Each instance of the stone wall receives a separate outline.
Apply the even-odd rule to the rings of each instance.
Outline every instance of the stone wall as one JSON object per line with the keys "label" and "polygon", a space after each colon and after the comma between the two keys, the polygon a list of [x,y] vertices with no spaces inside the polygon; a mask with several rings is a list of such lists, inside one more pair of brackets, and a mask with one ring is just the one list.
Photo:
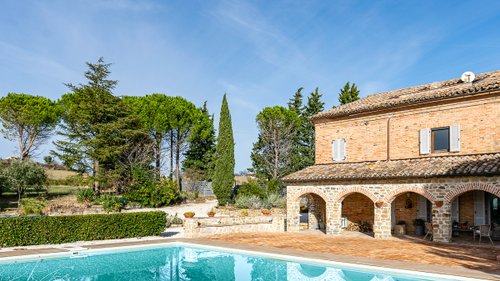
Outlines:
{"label": "stone wall", "polygon": [[340,234],[340,229],[342,209],[342,202],[349,194],[360,193],[368,197],[373,202],[374,220],[374,233],[376,238],[386,239],[391,237],[391,203],[398,195],[410,192],[419,194],[427,198],[432,204],[432,220],[434,227],[434,240],[447,242],[451,239],[451,201],[461,194],[457,190],[463,193],[473,190],[483,190],[500,197],[500,176],[488,177],[439,178],[419,179],[395,180],[364,181],[326,182],[287,186],[287,219],[289,231],[299,231],[299,201],[302,196],[312,193],[322,198],[326,203],[326,234]]}
{"label": "stone wall", "polygon": [[282,215],[267,216],[261,215],[260,216],[238,217],[224,217],[202,218],[198,218],[186,219],[184,223],[184,234],[186,238],[194,238],[213,235],[233,233],[269,232],[285,232],[285,217]]}
{"label": "stone wall", "polygon": [[447,101],[437,102],[425,107],[420,106],[406,107],[402,109],[392,109],[387,111],[356,116],[345,117],[328,120],[316,121],[315,127],[316,137],[316,164],[332,163],[332,140],[343,138],[346,140],[347,161],[354,162],[380,160],[386,160],[389,153],[390,159],[414,158],[429,156],[419,154],[419,130],[423,128],[435,128],[459,124],[461,131],[461,152],[449,153],[442,153],[438,155],[453,155],[496,152],[500,151],[500,134],[496,120],[500,120],[500,100],[498,93],[485,96],[480,99],[474,98],[465,98],[458,101]]}

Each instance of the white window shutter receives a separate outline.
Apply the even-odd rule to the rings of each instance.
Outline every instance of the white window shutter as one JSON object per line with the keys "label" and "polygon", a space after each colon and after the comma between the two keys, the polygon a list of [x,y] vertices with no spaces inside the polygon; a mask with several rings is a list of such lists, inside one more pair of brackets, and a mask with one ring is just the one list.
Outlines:
{"label": "white window shutter", "polygon": [[338,161],[338,154],[339,156],[338,149],[338,140],[333,140],[332,143],[332,157],[333,161]]}
{"label": "white window shutter", "polygon": [[340,139],[339,142],[339,146],[340,158],[339,156],[340,161],[342,161],[346,160],[346,143],[345,139]]}
{"label": "white window shutter", "polygon": [[460,150],[460,125],[456,124],[451,126],[450,127],[450,152],[459,152]]}
{"label": "white window shutter", "polygon": [[346,158],[346,150],[345,139],[337,139],[332,141],[332,157],[333,161],[337,162],[340,161],[344,161]]}
{"label": "white window shutter", "polygon": [[424,129],[420,129],[420,134],[419,132],[420,138],[420,154],[430,154],[431,146],[431,130],[428,128],[422,128]]}

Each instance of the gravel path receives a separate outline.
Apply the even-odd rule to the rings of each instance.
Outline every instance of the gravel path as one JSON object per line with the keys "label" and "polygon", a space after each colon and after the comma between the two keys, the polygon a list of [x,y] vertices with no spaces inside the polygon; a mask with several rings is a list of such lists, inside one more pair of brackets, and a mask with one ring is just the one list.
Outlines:
{"label": "gravel path", "polygon": [[136,212],[153,211],[158,210],[166,212],[168,215],[173,216],[177,215],[180,218],[184,218],[183,214],[188,211],[195,212],[196,217],[206,217],[208,212],[213,208],[217,206],[217,200],[210,200],[203,203],[190,203],[160,208],[144,208],[138,209],[124,210],[124,212]]}

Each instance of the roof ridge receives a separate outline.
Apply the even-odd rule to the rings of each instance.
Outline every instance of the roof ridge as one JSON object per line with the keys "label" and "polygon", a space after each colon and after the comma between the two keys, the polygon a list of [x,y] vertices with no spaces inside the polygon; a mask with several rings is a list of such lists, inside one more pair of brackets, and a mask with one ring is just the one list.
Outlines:
{"label": "roof ridge", "polygon": [[366,112],[393,106],[397,106],[407,104],[424,102],[432,100],[474,94],[493,90],[500,89],[500,70],[477,74],[476,78],[473,83],[463,83],[460,78],[454,78],[447,80],[439,81],[388,91],[368,95],[354,102],[339,106],[319,113],[312,116],[312,120],[346,115],[352,113]]}

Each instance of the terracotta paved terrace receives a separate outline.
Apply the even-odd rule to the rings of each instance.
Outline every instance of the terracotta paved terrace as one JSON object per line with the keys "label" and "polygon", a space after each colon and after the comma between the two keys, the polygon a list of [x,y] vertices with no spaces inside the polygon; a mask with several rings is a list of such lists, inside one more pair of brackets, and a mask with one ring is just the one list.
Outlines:
{"label": "terracotta paved terrace", "polygon": [[461,245],[419,241],[396,240],[378,240],[370,238],[329,237],[322,234],[278,233],[243,233],[241,234],[228,234],[209,237],[207,239],[232,243],[272,247],[338,255],[350,256],[424,264],[440,265],[450,267],[460,267],[495,272],[500,272],[500,262],[495,259],[500,254],[500,248],[485,244],[479,246]]}

